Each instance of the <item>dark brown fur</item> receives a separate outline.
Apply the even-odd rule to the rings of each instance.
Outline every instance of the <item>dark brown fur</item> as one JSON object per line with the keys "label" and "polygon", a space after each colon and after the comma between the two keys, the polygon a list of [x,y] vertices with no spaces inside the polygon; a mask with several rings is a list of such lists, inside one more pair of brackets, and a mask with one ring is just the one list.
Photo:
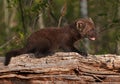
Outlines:
{"label": "dark brown fur", "polygon": [[77,50],[74,46],[74,43],[78,40],[84,38],[89,38],[89,39],[94,37],[96,36],[94,23],[93,22],[92,20],[88,18],[89,19],[79,19],[77,20],[73,23],[69,25],[62,28],[49,28],[41,29],[38,31],[33,33],[33,35],[32,33],[28,39],[25,47],[21,49],[11,51],[7,53],[6,52],[5,65],[8,65],[10,61],[11,57],[14,57],[21,54],[29,53],[46,54],[46,53],[48,54],[53,53],[57,50],[62,49],[64,51],[68,52],[72,51],[73,52],[77,52],[81,54],[81,52]]}

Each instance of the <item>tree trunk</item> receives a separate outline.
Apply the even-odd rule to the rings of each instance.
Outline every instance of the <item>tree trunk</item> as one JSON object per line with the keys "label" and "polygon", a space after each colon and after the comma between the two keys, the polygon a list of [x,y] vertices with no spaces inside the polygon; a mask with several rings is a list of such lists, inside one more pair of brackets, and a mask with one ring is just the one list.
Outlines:
{"label": "tree trunk", "polygon": [[16,26],[17,25],[17,21],[15,20],[16,14],[16,8],[14,7],[12,8],[11,9],[11,15],[9,21],[9,27],[11,28]]}
{"label": "tree trunk", "polygon": [[7,0],[5,0],[3,1],[4,5],[4,19],[6,32],[7,36],[9,35],[9,30],[8,26],[9,22],[9,16],[8,5]]}
{"label": "tree trunk", "polygon": [[116,45],[117,45],[117,49],[116,47],[117,50],[116,49],[117,53],[119,56],[120,54],[120,39],[118,39]]}
{"label": "tree trunk", "polygon": [[38,22],[39,29],[40,27],[41,29],[44,28],[43,15],[41,12],[39,15]]}
{"label": "tree trunk", "polygon": [[[90,55],[87,57],[86,58],[82,56],[77,53],[71,52],[67,53],[61,52],[57,52],[59,53],[56,53],[51,56],[44,57],[40,58],[34,58],[36,57],[32,54],[27,54],[21,55],[17,57],[12,58],[10,64],[7,66],[3,66],[2,62],[1,64],[0,62],[0,84],[55,84],[53,83],[58,84],[92,84],[98,82],[103,84],[104,83],[114,83],[116,82],[118,84],[120,83],[120,56],[112,55],[113,54],[101,55]],[[2,58],[0,61],[3,60]]]}
{"label": "tree trunk", "polygon": [[[118,28],[116,33],[118,33],[118,37],[117,35],[118,38],[116,43],[117,47],[116,48],[117,54],[119,54],[120,56],[120,30]],[[118,7],[118,19],[120,19],[120,0],[118,0],[118,4],[119,2]]]}
{"label": "tree trunk", "polygon": [[[88,16],[88,11],[87,4],[87,0],[80,0],[81,12],[81,14],[83,18],[87,18]],[[85,48],[87,53],[91,52],[90,51],[90,44],[88,39],[83,40],[85,41]]]}

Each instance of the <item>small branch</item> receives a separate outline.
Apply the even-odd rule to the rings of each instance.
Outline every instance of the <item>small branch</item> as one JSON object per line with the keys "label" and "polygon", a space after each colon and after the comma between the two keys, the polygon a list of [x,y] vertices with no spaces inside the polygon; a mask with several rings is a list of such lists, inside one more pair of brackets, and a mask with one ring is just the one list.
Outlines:
{"label": "small branch", "polygon": [[11,38],[13,39],[11,39],[1,46],[0,45],[0,49],[5,47],[6,46],[13,40],[17,37],[15,36],[13,37]]}
{"label": "small branch", "polygon": [[25,23],[24,14],[22,6],[22,4],[21,0],[19,0],[19,4],[21,17],[23,29],[24,37],[26,37],[26,30]]}
{"label": "small branch", "polygon": [[104,81],[100,79],[100,78],[93,74],[86,73],[82,73],[84,74],[82,75],[91,76],[96,79],[100,81],[100,82],[104,82]]}
{"label": "small branch", "polygon": [[59,28],[63,17],[66,15],[67,8],[67,4],[66,1],[61,10],[61,15],[59,19],[58,28]]}
{"label": "small branch", "polygon": [[60,27],[63,16],[60,16],[58,25],[58,29]]}
{"label": "small branch", "polygon": [[102,29],[99,33],[101,33],[107,30],[114,29],[112,28],[116,28],[118,27],[113,27],[111,26],[118,25],[120,24],[110,23],[109,24],[106,28]]}

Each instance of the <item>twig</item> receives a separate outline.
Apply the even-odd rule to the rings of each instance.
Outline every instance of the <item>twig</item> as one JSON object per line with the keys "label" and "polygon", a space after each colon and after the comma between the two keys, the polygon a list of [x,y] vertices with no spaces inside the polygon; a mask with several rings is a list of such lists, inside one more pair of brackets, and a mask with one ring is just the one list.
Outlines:
{"label": "twig", "polygon": [[19,0],[19,4],[21,17],[23,29],[24,33],[23,31],[24,35],[25,38],[24,39],[26,38],[26,32],[25,23],[24,14],[22,6],[22,4],[21,0]]}
{"label": "twig", "polygon": [[67,8],[67,4],[66,1],[61,10],[61,15],[59,19],[58,28],[59,28],[63,17],[66,15]]}
{"label": "twig", "polygon": [[[107,27],[98,32],[101,33],[107,30],[115,28],[111,26],[115,25],[115,23],[110,23],[112,24],[107,25]],[[118,25],[119,25],[119,24],[118,23]]]}
{"label": "twig", "polygon": [[63,16],[60,16],[58,25],[58,29],[60,27]]}
{"label": "twig", "polygon": [[93,74],[89,73],[87,73],[78,68],[77,68],[75,69],[74,70],[74,71],[77,76],[82,75],[91,76],[96,79],[100,81],[101,82],[102,82],[104,81],[100,79],[100,78]]}
{"label": "twig", "polygon": [[5,47],[6,46],[13,40],[17,37],[15,36],[13,37],[11,38],[13,39],[11,39],[1,46],[0,47],[1,48]]}
{"label": "twig", "polygon": [[84,74],[82,75],[91,76],[96,79],[100,81],[100,82],[104,82],[104,81],[100,79],[100,78],[93,74],[86,73],[82,73]]}

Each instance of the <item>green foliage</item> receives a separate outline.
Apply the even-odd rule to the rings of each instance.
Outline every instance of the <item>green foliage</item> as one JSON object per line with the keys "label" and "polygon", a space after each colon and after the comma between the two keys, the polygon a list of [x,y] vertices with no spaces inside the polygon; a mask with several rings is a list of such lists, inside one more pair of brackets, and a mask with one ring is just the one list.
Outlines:
{"label": "green foliage", "polygon": [[[5,11],[3,7],[4,7],[3,0],[0,0],[0,6],[1,5],[0,10],[1,8],[0,17],[0,35],[0,43],[1,47],[3,45],[10,40],[15,36],[16,36],[16,39],[13,40],[8,44],[0,49],[0,54],[2,54],[7,51],[12,49],[22,47],[24,44],[24,38],[27,38],[32,32],[37,30],[38,28],[39,30],[39,25],[38,20],[40,16],[40,14],[42,14],[43,22],[45,26],[45,27],[50,26],[57,26],[58,24],[59,19],[61,16],[61,10],[66,2],[66,8],[64,16],[62,17],[62,21],[61,26],[65,26],[64,25],[69,23],[76,19],[81,17],[80,10],[80,0],[7,0],[8,4],[8,6],[7,6],[9,14],[8,15],[9,18],[7,26],[6,23],[4,21],[4,13]],[[96,54],[109,53],[116,53],[116,43],[119,42],[120,42],[120,23],[119,25],[120,20],[120,16],[118,11],[120,7],[120,1],[118,0],[87,0],[88,4],[88,16],[92,18],[93,18],[97,28],[98,28],[98,32],[102,30],[106,30],[98,34],[99,35],[98,40],[94,42],[91,42],[92,45],[90,45],[91,49],[91,52]],[[21,13],[19,3],[21,2],[22,4],[23,15],[25,27],[27,31],[25,32],[27,36],[24,35],[24,31],[21,17]],[[15,15],[13,19],[15,20],[11,21],[11,17],[13,17],[13,15],[16,14]],[[10,24],[17,24],[14,26],[10,26]],[[14,8],[16,12],[14,14],[13,13],[13,12]]]}
{"label": "green foliage", "polygon": [[[89,1],[89,12],[90,10],[89,16],[91,16],[94,20],[96,24],[99,28],[99,30],[103,30],[104,28],[104,31],[100,33],[98,38],[100,39],[97,41],[96,42],[96,47],[97,45],[99,46],[101,46],[97,48],[100,48],[95,50],[99,50],[95,53],[99,54],[98,53],[102,54],[100,53],[116,53],[116,41],[120,41],[117,39],[120,37],[119,33],[120,31],[119,26],[120,28],[120,23],[119,25],[120,19],[119,19],[120,17],[118,15],[119,1],[117,0],[118,1],[111,0],[107,1],[109,0],[93,0]],[[97,44],[99,43],[99,45]]]}
{"label": "green foliage", "polygon": [[43,13],[45,10],[47,6],[48,8],[48,0],[35,0],[31,6],[30,8],[29,6],[25,8],[27,9],[24,11],[29,11],[30,14],[38,14],[42,11]]}
{"label": "green foliage", "polygon": [[18,4],[18,0],[7,0],[8,4],[8,8],[10,8],[14,7]]}

